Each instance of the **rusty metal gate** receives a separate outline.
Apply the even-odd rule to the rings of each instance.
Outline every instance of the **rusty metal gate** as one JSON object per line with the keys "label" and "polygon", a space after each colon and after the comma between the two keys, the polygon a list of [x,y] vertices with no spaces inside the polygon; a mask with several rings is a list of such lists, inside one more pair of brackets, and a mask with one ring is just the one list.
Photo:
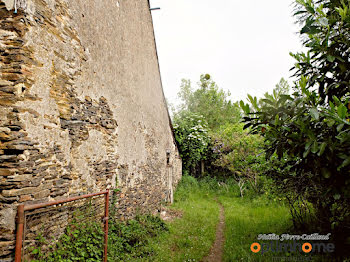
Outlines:
{"label": "rusty metal gate", "polygon": [[[17,212],[17,229],[16,236],[15,259],[16,262],[20,262],[28,256],[28,250],[37,244],[36,235],[41,231],[45,232],[45,237],[51,241],[49,244],[57,243],[58,237],[56,236],[63,234],[66,227],[72,219],[76,219],[78,213],[82,215],[78,217],[79,222],[84,222],[87,220],[99,221],[104,229],[104,240],[103,261],[107,262],[108,223],[109,203],[109,190],[97,193],[78,196],[60,200],[36,204],[30,205],[19,205]],[[104,195],[104,199],[100,197]]]}

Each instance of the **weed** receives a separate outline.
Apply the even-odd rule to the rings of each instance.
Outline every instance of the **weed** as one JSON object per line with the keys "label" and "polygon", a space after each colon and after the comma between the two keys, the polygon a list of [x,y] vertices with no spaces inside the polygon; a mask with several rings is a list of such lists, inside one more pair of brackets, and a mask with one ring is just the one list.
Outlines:
{"label": "weed", "polygon": [[[102,223],[92,222],[79,223],[79,219],[75,219],[66,229],[65,234],[62,235],[59,240],[54,246],[48,247],[48,252],[43,253],[41,245],[45,245],[45,239],[40,235],[37,236],[39,246],[34,248],[32,252],[32,262],[67,262],[74,261],[89,262],[102,261],[104,248],[104,235]],[[111,220],[109,224],[108,249],[108,261],[130,261],[140,257],[148,256],[154,253],[148,244],[150,239],[159,235],[160,233],[168,231],[167,225],[158,217],[147,215],[139,216],[126,222],[122,222],[115,220]]]}

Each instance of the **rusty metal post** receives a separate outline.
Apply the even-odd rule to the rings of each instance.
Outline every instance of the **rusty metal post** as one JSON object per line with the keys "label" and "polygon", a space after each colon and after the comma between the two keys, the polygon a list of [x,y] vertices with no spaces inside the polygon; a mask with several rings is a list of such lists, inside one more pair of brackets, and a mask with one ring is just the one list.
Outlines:
{"label": "rusty metal post", "polygon": [[105,233],[104,240],[104,262],[107,262],[107,258],[108,244],[108,231],[109,207],[109,190],[107,190],[107,193],[105,195],[105,215],[104,219],[105,223],[104,228]]}
{"label": "rusty metal post", "polygon": [[19,205],[17,211],[17,228],[16,237],[15,256],[15,262],[19,262],[21,261],[23,240],[24,221],[24,205],[22,204],[23,205]]}

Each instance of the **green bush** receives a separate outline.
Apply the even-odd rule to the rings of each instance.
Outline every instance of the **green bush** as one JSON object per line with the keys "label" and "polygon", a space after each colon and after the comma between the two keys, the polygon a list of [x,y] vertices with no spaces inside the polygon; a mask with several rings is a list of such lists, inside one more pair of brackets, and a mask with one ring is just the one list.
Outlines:
{"label": "green bush", "polygon": [[46,262],[56,262],[85,261],[89,262],[100,261],[102,260],[104,249],[104,233],[101,224],[94,222],[79,223],[78,220],[74,220],[66,229],[65,234],[61,236],[57,243],[48,247],[48,251],[45,247],[47,241],[40,235],[38,237],[38,242],[41,246],[36,247],[32,252],[33,258],[31,261]]}
{"label": "green bush", "polygon": [[211,156],[207,158],[212,162],[208,168],[210,173],[214,174],[219,177],[227,178],[232,177],[246,189],[253,189],[256,193],[260,192],[262,188],[259,178],[265,168],[266,163],[265,156],[263,149],[263,140],[262,136],[249,134],[248,131],[244,130],[244,124],[240,123],[234,124],[226,124],[221,126],[216,133],[212,135],[211,152]]}
{"label": "green bush", "polygon": [[181,115],[181,117],[175,118],[174,123],[174,130],[177,143],[178,143],[180,154],[182,158],[182,164],[184,173],[191,174],[189,173],[195,174],[196,173],[195,169],[199,161],[204,160],[207,154],[209,139],[210,141],[207,124],[203,117],[199,115],[187,112]]}
{"label": "green bush", "polygon": [[144,216],[136,216],[136,218],[125,222],[120,222],[112,221],[109,231],[109,261],[132,261],[133,258],[147,257],[153,254],[153,250],[148,246],[149,240],[163,232],[168,231],[167,225],[158,217],[148,215]]}
{"label": "green bush", "polygon": [[[72,222],[67,228],[65,234],[61,236],[57,243],[44,252],[42,248],[46,243],[45,239],[39,235],[38,238],[41,246],[36,247],[32,252],[33,262],[61,262],[82,261],[93,262],[102,261],[104,250],[104,233],[102,224],[94,222],[79,223],[78,219]],[[109,221],[108,246],[108,261],[133,261],[133,259],[141,257],[147,257],[153,254],[153,250],[147,243],[153,238],[164,232],[168,231],[168,227],[159,217],[148,215],[140,215],[132,219],[125,222],[121,222],[113,219]]]}

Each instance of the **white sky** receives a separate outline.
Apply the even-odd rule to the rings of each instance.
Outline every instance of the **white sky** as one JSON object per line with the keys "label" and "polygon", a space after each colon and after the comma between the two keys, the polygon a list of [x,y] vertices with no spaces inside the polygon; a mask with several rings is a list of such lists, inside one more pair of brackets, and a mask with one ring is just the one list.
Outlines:
{"label": "white sky", "polygon": [[231,99],[235,101],[246,98],[247,93],[260,96],[267,91],[271,91],[279,81],[281,77],[288,79],[291,74],[289,70],[295,62],[289,55],[289,51],[296,52],[301,50],[301,41],[296,33],[298,28],[295,24],[292,15],[292,0],[269,0],[265,1],[257,0],[168,0],[150,0],[151,7],[160,7],[162,10],[152,11],[154,25],[162,78],[165,95],[170,102],[176,104],[176,98],[182,78],[190,79],[195,87],[201,73],[209,73],[220,88],[231,91]]}

